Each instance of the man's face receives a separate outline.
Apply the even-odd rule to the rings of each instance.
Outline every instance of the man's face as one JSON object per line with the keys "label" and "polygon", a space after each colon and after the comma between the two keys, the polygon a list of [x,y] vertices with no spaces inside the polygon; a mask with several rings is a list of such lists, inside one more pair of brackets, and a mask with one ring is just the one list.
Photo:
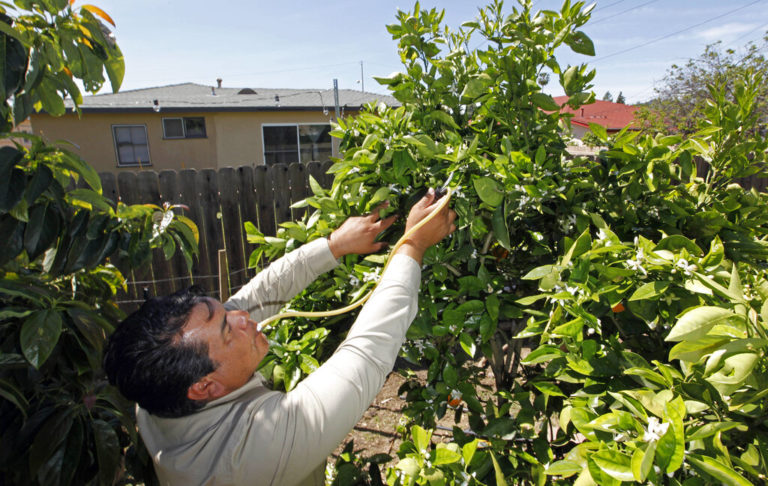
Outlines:
{"label": "man's face", "polygon": [[266,354],[269,346],[266,336],[257,329],[257,323],[251,319],[246,311],[227,311],[218,300],[208,299],[208,305],[201,303],[193,307],[187,323],[182,330],[182,340],[195,340],[208,343],[209,355],[217,369],[207,376],[218,383],[221,387],[217,397],[225,395],[243,386],[251,377]]}

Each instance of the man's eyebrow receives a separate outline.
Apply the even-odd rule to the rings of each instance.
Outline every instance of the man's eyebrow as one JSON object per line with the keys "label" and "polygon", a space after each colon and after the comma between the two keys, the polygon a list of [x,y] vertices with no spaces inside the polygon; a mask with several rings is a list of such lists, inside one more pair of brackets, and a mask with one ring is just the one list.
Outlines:
{"label": "man's eyebrow", "polygon": [[221,325],[221,330],[220,330],[222,337],[228,328],[227,314],[225,310]]}

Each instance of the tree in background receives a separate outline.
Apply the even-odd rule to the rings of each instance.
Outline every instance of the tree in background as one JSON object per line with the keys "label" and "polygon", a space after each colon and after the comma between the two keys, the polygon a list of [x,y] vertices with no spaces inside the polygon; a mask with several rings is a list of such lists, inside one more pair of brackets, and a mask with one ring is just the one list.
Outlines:
{"label": "tree in background", "polygon": [[613,102],[613,96],[610,91],[605,91],[607,92],[603,95],[602,100],[605,101]]}
{"label": "tree in background", "polygon": [[622,92],[620,91],[618,96],[617,97],[615,102],[619,104],[625,104],[626,100]]}
{"label": "tree in background", "polygon": [[[733,49],[723,49],[720,42],[708,45],[702,55],[694,59],[690,59],[684,66],[672,65],[667,72],[659,87],[655,88],[656,97],[638,112],[638,116],[649,129],[657,131],[661,129],[683,134],[690,134],[696,131],[698,122],[703,119],[708,100],[711,96],[708,86],[723,86],[728,99],[732,100],[734,96],[734,80],[741,79],[749,72],[765,77],[768,72],[768,63],[762,53],[768,45],[768,33],[759,44],[751,42],[746,45],[743,54],[739,54]],[[768,86],[763,86],[760,90],[755,108],[759,112],[762,124],[768,120],[768,108],[766,108],[766,97]]]}

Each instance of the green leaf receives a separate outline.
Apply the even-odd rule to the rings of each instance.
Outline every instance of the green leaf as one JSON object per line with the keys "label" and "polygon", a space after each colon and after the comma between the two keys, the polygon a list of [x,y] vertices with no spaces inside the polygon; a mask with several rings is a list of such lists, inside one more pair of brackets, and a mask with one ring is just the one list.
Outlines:
{"label": "green leaf", "polygon": [[411,435],[413,439],[414,444],[418,451],[428,451],[430,447],[430,443],[432,432],[428,431],[417,425],[414,425],[411,429]]}
{"label": "green leaf", "polygon": [[741,426],[742,424],[738,422],[710,422],[696,428],[692,428],[686,436],[686,441],[700,440],[715,435],[716,433],[732,429]]}
{"label": "green leaf", "polygon": [[479,443],[478,438],[472,441],[465,444],[462,448],[462,456],[466,465],[469,465],[477,449]]}
{"label": "green leaf", "polygon": [[650,472],[654,462],[656,447],[656,441],[651,441],[645,451],[638,447],[633,454],[631,460],[631,466],[634,478],[637,482],[644,482]]}
{"label": "green leaf", "polygon": [[[462,456],[458,451],[458,446],[455,444],[447,444],[441,443],[437,445],[435,453],[435,458],[433,462],[434,465],[450,464],[458,462]],[[455,450],[449,446],[455,446],[457,450]]]}
{"label": "green leaf", "polygon": [[732,486],[750,486],[753,484],[731,468],[711,457],[694,454],[688,454],[686,458],[693,468],[710,476],[717,480],[720,484]]}
{"label": "green leaf", "polygon": [[[545,265],[535,268],[522,277],[523,280],[537,280],[544,277],[556,272],[557,271],[557,267],[553,265]],[[547,297],[543,294],[535,297]],[[520,302],[521,299],[517,301]]]}
{"label": "green leaf", "polygon": [[566,396],[555,384],[548,382],[534,382],[533,385],[540,391],[547,396],[551,396],[566,397]]}
{"label": "green leaf", "polygon": [[671,282],[665,281],[653,281],[655,282],[650,282],[643,285],[632,294],[628,301],[632,301],[650,299],[662,294],[669,288]]}
{"label": "green leaf", "polygon": [[608,137],[607,130],[605,126],[590,122],[589,127],[590,131],[597,136],[600,141],[607,141]]}
{"label": "green leaf", "polygon": [[121,456],[118,437],[115,431],[110,424],[102,420],[97,419],[92,421],[97,456],[99,465],[98,470],[99,483],[106,486],[113,484],[117,469],[120,465],[120,460]]}
{"label": "green leaf", "polygon": [[591,458],[603,472],[620,481],[634,481],[634,475],[631,466],[631,459],[625,455],[615,451],[604,450],[606,451],[600,451],[592,455]]}
{"label": "green leaf", "polygon": [[495,474],[496,486],[507,486],[507,482],[506,482],[504,474],[499,465],[496,458],[492,450],[491,452],[491,456]]}
{"label": "green leaf", "polygon": [[471,78],[467,83],[461,93],[460,98],[463,99],[469,99],[473,100],[478,97],[485,93],[489,80],[485,78]]}
{"label": "green leaf", "polygon": [[458,130],[459,127],[454,120],[452,116],[445,112],[441,110],[434,110],[428,115],[433,119],[438,121],[443,124],[451,127]]}
{"label": "green leaf", "polygon": [[476,345],[473,338],[469,335],[463,332],[460,335],[460,344],[462,348],[467,354],[470,358],[474,358],[476,351]]}
{"label": "green leaf", "polygon": [[534,105],[539,108],[546,111],[557,111],[560,109],[560,105],[555,101],[553,97],[545,93],[538,92],[536,93],[532,93],[530,96]]}
{"label": "green leaf", "polygon": [[407,457],[398,462],[398,463],[395,467],[403,472],[407,475],[412,478],[418,478],[420,473],[421,469],[415,458]]}
{"label": "green leaf", "polygon": [[507,250],[511,250],[511,245],[509,231],[506,220],[504,207],[503,205],[499,205],[494,212],[492,216],[492,225],[493,233],[500,245]]}
{"label": "green leaf", "polygon": [[27,318],[22,326],[20,336],[20,342],[23,354],[32,366],[39,368],[49,357],[58,342],[62,329],[62,320],[60,315],[56,310],[47,309],[34,312],[29,318]]}
{"label": "green leaf", "polygon": [[595,49],[592,41],[583,31],[576,31],[567,38],[566,42],[573,51],[580,54],[591,56],[595,56]]}
{"label": "green leaf", "polygon": [[694,341],[704,337],[715,325],[725,322],[732,318],[737,317],[732,311],[723,308],[710,306],[701,306],[693,309],[685,313],[677,322],[670,331],[665,340],[669,342],[686,341]]}
{"label": "green leaf", "polygon": [[315,196],[322,197],[326,195],[325,191],[316,179],[311,175],[309,175],[309,184],[310,188]]}
{"label": "green leaf", "polygon": [[545,470],[545,475],[555,475],[560,476],[567,478],[573,475],[582,471],[583,467],[579,463],[568,460],[559,460],[549,465]]}
{"label": "green leaf", "polygon": [[504,194],[500,185],[497,181],[489,177],[481,177],[473,180],[474,187],[478,195],[483,202],[493,207],[498,206],[503,200]]}
{"label": "green leaf", "polygon": [[315,371],[319,366],[318,361],[314,357],[304,354],[299,355],[300,367],[303,372],[308,375]]}

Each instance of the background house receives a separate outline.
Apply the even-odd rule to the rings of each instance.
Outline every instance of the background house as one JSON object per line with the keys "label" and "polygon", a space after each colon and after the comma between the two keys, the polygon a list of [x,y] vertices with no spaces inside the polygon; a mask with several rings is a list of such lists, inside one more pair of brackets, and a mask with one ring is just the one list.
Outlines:
{"label": "background house", "polygon": [[[595,123],[605,127],[609,135],[617,132],[634,122],[637,107],[608,101],[596,100],[594,103],[583,106],[576,110],[566,106],[560,110],[564,113],[571,113],[575,116],[571,119],[572,131],[572,137],[581,139],[585,133],[589,132],[589,123]],[[561,105],[569,101],[567,96],[554,97],[555,102]]]}
{"label": "background house", "polygon": [[[32,131],[52,141],[66,141],[73,144],[73,149],[98,171],[132,170],[147,167],[157,170],[168,169],[201,168],[315,161],[324,161],[337,152],[337,140],[330,137],[330,123],[335,117],[334,90],[225,88],[186,83],[84,97],[81,107],[82,117],[73,112],[73,104],[68,100],[67,115],[55,118],[45,113],[34,113],[31,118]],[[384,95],[348,90],[338,90],[340,117],[357,114],[362,106],[370,102],[381,102],[391,105],[398,105],[394,98]]]}

